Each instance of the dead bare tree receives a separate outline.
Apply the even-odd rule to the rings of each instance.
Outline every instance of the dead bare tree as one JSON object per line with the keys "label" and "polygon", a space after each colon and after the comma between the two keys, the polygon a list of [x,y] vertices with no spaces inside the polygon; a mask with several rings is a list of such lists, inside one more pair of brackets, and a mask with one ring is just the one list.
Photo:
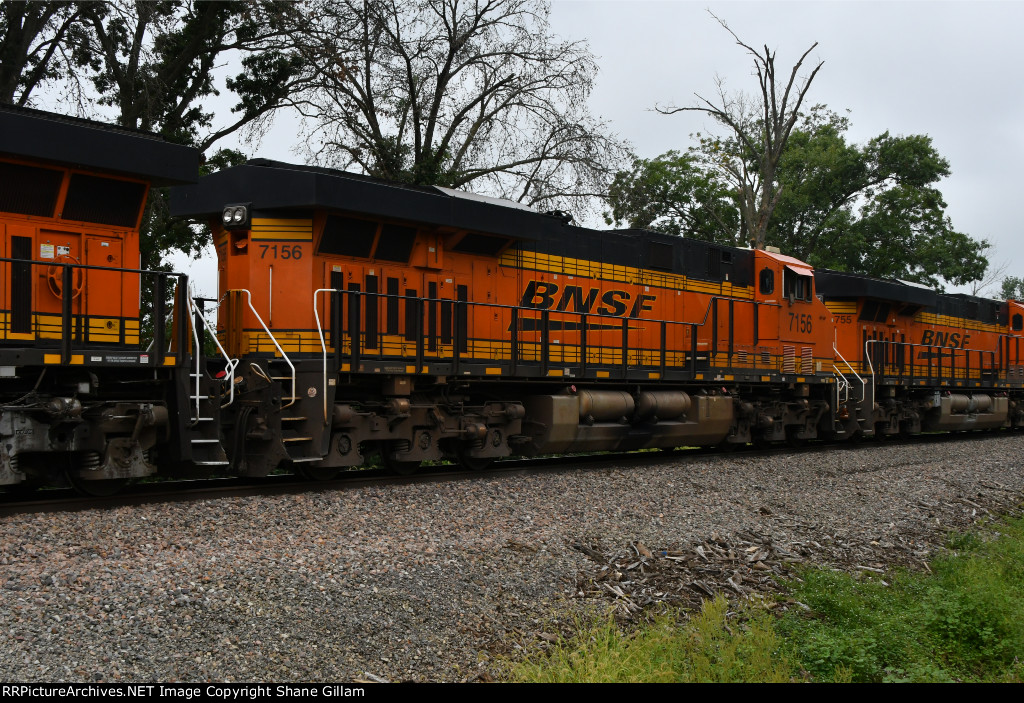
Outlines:
{"label": "dead bare tree", "polygon": [[711,13],[714,18],[753,59],[761,93],[752,98],[742,93],[728,94],[722,79],[717,79],[718,97],[716,103],[696,93],[701,104],[684,107],[669,106],[655,108],[663,114],[673,114],[684,111],[704,112],[732,132],[721,144],[713,164],[735,185],[746,234],[752,247],[763,250],[770,219],[782,191],[776,172],[788,139],[799,117],[799,112],[807,92],[824,62],[820,60],[806,78],[800,78],[799,73],[809,55],[817,46],[817,42],[807,49],[793,67],[784,87],[777,74],[775,53],[766,44],[762,53],[742,41],[726,22]]}
{"label": "dead bare tree", "polygon": [[598,68],[585,43],[563,41],[551,34],[547,24],[548,2],[539,0],[315,0],[305,10],[308,22],[297,38],[306,65],[316,70],[315,86],[303,93],[302,113],[307,117],[309,158],[325,165],[358,169],[381,178],[457,188],[466,186],[532,205],[572,209],[591,196],[602,196],[625,155],[624,144],[607,133],[606,125],[590,115],[585,104]]}
{"label": "dead bare tree", "polygon": [[983,277],[970,283],[970,294],[975,296],[990,297],[994,297],[998,298],[1001,294],[1000,287],[1001,283],[1007,278],[1006,273],[1010,265],[1010,260],[1003,260],[1001,264],[997,265],[990,264],[986,269]]}

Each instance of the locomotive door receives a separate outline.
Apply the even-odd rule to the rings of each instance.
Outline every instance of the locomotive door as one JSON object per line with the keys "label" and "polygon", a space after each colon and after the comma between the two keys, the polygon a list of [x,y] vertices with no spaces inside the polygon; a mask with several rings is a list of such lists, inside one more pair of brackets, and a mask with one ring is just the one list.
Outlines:
{"label": "locomotive door", "polygon": [[469,297],[472,304],[464,305],[467,322],[467,354],[470,358],[500,360],[509,358],[509,344],[507,340],[509,320],[497,306],[501,292],[498,288],[507,283],[502,279],[497,260],[493,259],[479,260],[472,261],[472,281],[470,287],[471,295],[460,295],[458,286],[455,293],[458,299]]}
{"label": "locomotive door", "polygon": [[418,281],[408,277],[408,269],[395,267],[382,267],[373,264],[349,266],[327,261],[324,272],[324,287],[343,292],[328,294],[317,302],[322,322],[327,331],[329,348],[335,349],[340,343],[342,356],[352,355],[353,341],[358,340],[356,347],[359,357],[380,357],[401,358],[415,356],[417,339],[416,330],[416,297],[422,295]]}
{"label": "locomotive door", "polygon": [[372,266],[367,269],[363,282],[363,289],[367,294],[364,298],[363,312],[366,353],[383,357],[400,358],[415,354],[415,334],[411,339],[406,328],[405,311],[402,304],[402,296],[409,290],[407,274],[407,269],[389,266]]}
{"label": "locomotive door", "polygon": [[[90,269],[85,273],[88,277],[88,285],[82,293],[83,301],[82,308],[86,315],[85,332],[87,342],[123,344],[125,340],[125,325],[128,315],[123,307],[129,303],[122,291],[122,273],[112,270]],[[123,268],[122,259],[122,241],[116,238],[91,236],[86,238],[84,262],[88,265],[111,269]]]}
{"label": "locomotive door", "polygon": [[[451,273],[432,273],[424,273],[420,296],[426,299],[423,306],[424,357],[442,360],[452,360],[455,354],[455,298],[456,286]],[[465,351],[465,335],[463,335],[461,351]]]}

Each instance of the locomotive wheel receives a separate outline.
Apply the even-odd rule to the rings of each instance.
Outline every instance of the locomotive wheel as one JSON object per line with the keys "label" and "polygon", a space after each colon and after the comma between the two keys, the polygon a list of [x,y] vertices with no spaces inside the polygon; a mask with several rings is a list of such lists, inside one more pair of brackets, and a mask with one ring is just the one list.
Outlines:
{"label": "locomotive wheel", "polygon": [[417,461],[401,461],[390,458],[391,453],[396,450],[395,443],[384,443],[380,451],[382,464],[388,470],[400,476],[408,476],[414,474],[420,466],[421,462]]}
{"label": "locomotive wheel", "polygon": [[125,488],[129,482],[129,479],[114,479],[92,480],[82,478],[74,471],[70,470],[65,473],[69,483],[76,491],[85,496],[101,498],[113,496]]}
{"label": "locomotive wheel", "polygon": [[335,479],[340,471],[340,467],[325,467],[313,466],[306,464],[301,464],[296,467],[297,473],[304,479],[315,482],[329,481]]}

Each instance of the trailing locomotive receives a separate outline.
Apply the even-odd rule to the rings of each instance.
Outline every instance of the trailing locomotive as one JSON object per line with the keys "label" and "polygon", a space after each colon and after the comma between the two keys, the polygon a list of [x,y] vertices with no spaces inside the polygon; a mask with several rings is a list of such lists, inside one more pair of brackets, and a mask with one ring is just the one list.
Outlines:
{"label": "trailing locomotive", "polygon": [[833,315],[836,343],[836,364],[841,373],[842,397],[837,425],[879,436],[1020,426],[1022,419],[1021,391],[1024,378],[1019,344],[1024,330],[1024,304],[1018,301],[999,302],[967,295],[944,295],[922,286],[833,271],[817,271],[815,284]]}
{"label": "trailing locomotive", "polygon": [[[153,135],[37,111],[1,106],[0,111],[0,486],[71,482],[87,492],[99,493],[117,489],[125,479],[155,474],[157,454],[166,463],[192,460],[185,419],[189,355],[168,347],[168,332],[185,340],[187,314],[171,325],[164,299],[179,278],[184,293],[184,277],[139,270],[139,230],[149,186],[195,182],[198,172],[198,151],[166,143]],[[147,341],[140,296],[156,301],[147,321],[155,333]]]}
{"label": "trailing locomotive", "polygon": [[[1020,354],[1024,304],[933,292],[912,284],[820,270],[777,252],[733,248],[640,230],[598,231],[574,226],[561,213],[541,213],[514,203],[441,188],[395,184],[344,172],[258,160],[197,179],[198,153],[144,133],[27,110],[0,107],[0,487],[69,482],[89,494],[114,491],[130,478],[188,473],[263,476],[282,466],[318,480],[379,458],[396,472],[411,472],[423,462],[449,458],[476,469],[504,456],[703,445],[723,446],[1013,427],[1024,422],[1024,366]],[[217,253],[219,300],[193,299],[186,276],[138,269],[141,218],[149,185],[171,186],[172,213],[211,224]],[[204,303],[216,303],[217,322],[207,324]]]}

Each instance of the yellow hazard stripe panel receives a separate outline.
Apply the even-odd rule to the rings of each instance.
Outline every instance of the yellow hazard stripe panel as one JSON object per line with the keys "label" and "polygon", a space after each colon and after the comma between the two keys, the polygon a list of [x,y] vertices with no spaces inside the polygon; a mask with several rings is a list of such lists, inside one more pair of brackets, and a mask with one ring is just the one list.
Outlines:
{"label": "yellow hazard stripe panel", "polygon": [[974,331],[1001,333],[1006,331],[1006,326],[989,323],[983,323],[973,320],[950,316],[919,312],[914,317],[915,321],[925,324],[962,328]]}
{"label": "yellow hazard stripe panel", "polygon": [[[139,341],[139,321],[135,319],[125,319],[107,317],[89,316],[84,324],[88,327],[88,338],[90,342],[99,343],[122,344],[120,328],[124,328],[124,345],[137,345]],[[0,314],[0,340],[21,341],[31,341],[35,339],[60,339],[62,335],[62,316],[58,314],[32,314],[31,332],[25,333],[10,332],[10,314],[5,312]],[[75,315],[73,324],[79,330],[79,316]]]}
{"label": "yellow hazard stripe panel", "polygon": [[252,222],[253,229],[264,228],[301,228],[312,229],[312,219],[304,218],[254,218]]}
{"label": "yellow hazard stripe panel", "polygon": [[857,314],[857,304],[854,300],[849,302],[843,301],[826,301],[825,304],[827,309],[834,314]]}
{"label": "yellow hazard stripe panel", "polygon": [[251,239],[256,240],[312,241],[313,231],[311,219],[288,219],[266,218],[253,218]]}
{"label": "yellow hazard stripe panel", "polygon": [[501,265],[516,268],[639,285],[645,285],[685,291],[733,297],[739,299],[753,299],[752,287],[735,286],[730,282],[714,282],[691,279],[683,275],[567,257],[554,256],[533,252],[507,251],[500,258]]}

